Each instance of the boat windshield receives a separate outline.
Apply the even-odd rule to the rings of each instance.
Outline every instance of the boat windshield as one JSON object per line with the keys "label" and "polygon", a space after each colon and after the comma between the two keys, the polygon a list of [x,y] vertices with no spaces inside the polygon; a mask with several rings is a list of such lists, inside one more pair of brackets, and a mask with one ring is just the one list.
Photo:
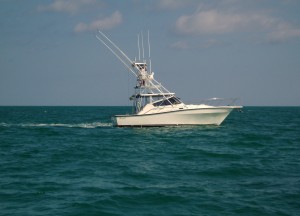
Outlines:
{"label": "boat windshield", "polygon": [[181,102],[179,99],[179,98],[173,96],[173,97],[168,98],[158,101],[154,103],[153,102],[153,106],[162,106],[171,105],[180,104]]}

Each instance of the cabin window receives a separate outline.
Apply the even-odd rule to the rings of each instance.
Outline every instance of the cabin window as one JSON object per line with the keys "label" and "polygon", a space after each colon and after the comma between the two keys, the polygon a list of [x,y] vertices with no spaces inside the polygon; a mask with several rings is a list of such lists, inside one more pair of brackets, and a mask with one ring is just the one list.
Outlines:
{"label": "cabin window", "polygon": [[166,99],[153,103],[153,106],[163,106],[172,105],[179,104],[181,103],[179,99],[175,97],[171,97],[171,98]]}

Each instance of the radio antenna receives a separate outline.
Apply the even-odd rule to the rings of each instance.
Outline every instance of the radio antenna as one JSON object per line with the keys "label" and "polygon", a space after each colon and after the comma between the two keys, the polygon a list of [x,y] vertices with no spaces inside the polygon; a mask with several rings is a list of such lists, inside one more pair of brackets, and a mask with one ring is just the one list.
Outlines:
{"label": "radio antenna", "polygon": [[143,36],[143,32],[141,32],[142,48],[142,53],[143,59],[144,61],[144,49]]}
{"label": "radio antenna", "polygon": [[138,37],[138,56],[139,58],[138,58],[140,62],[140,46],[139,38],[139,34],[137,35]]}
{"label": "radio antenna", "polygon": [[150,42],[149,29],[148,31],[148,45],[149,57],[150,71],[151,72],[152,72],[151,63],[151,55]]}
{"label": "radio antenna", "polygon": [[149,60],[151,57],[150,52],[151,54],[150,49],[150,44],[149,33],[149,29],[148,32],[148,46],[149,56]]}

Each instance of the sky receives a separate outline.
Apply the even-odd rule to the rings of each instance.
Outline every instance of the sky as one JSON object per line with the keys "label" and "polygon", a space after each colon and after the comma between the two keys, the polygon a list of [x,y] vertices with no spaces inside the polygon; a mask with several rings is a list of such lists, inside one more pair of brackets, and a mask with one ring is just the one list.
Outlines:
{"label": "sky", "polygon": [[240,98],[242,106],[300,106],[300,0],[125,0],[0,0],[0,105],[85,106],[116,106],[131,105],[129,98],[134,91],[135,79],[106,47],[101,44],[95,37],[100,29],[133,60],[138,56],[137,35],[143,32],[145,38],[149,29],[150,35],[152,69],[157,80],[187,103],[196,103],[212,97],[225,98]]}

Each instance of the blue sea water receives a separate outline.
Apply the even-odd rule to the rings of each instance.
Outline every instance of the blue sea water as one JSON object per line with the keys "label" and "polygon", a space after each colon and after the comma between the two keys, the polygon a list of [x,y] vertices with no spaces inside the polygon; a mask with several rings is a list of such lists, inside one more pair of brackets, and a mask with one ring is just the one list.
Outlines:
{"label": "blue sea water", "polygon": [[243,113],[233,112],[221,126],[166,127],[142,128],[112,128],[111,115],[130,113],[130,107],[0,107],[0,215],[154,215],[300,215],[300,107],[244,107]]}

